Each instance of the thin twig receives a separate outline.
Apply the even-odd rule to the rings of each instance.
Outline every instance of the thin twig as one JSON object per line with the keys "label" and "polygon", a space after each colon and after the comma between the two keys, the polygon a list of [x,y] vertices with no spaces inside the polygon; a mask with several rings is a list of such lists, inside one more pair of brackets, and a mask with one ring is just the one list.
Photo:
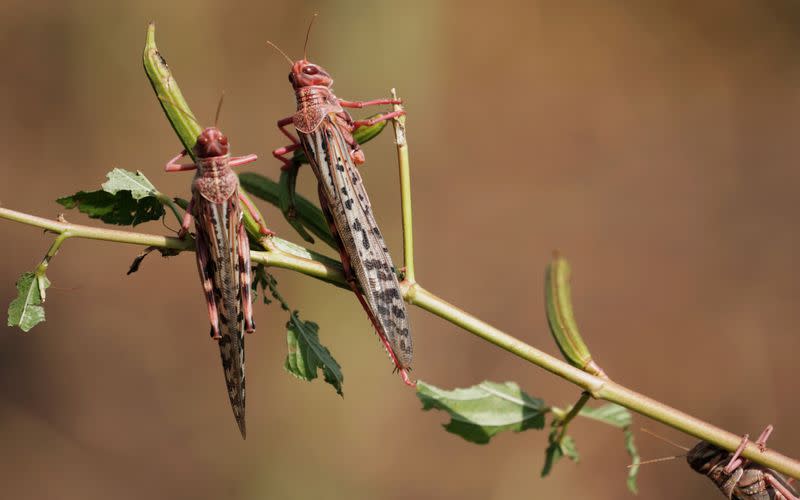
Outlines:
{"label": "thin twig", "polygon": [[[700,439],[731,451],[735,450],[741,441],[741,437],[712,425],[611,381],[589,374],[526,343],[496,328],[440,298],[417,284],[404,283],[401,290],[406,301],[448,321],[461,328],[588,391],[593,397],[613,402]],[[14,221],[60,234],[68,231],[71,238],[82,238],[179,250],[194,250],[192,241],[156,235],[93,227],[56,221],[0,207],[0,218]],[[292,270],[343,287],[348,287],[340,267],[332,265],[330,259],[273,236],[269,251],[251,251],[251,260],[256,263]],[[800,463],[771,449],[761,452],[757,445],[749,443],[742,454],[744,457],[795,478],[800,478]]]}

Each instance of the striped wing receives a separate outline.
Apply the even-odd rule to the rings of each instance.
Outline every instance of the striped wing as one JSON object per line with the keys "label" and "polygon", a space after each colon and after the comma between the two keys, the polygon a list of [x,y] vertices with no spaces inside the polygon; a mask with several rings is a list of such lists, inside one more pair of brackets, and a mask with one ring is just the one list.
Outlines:
{"label": "striped wing", "polygon": [[339,234],[343,251],[349,259],[352,270],[362,290],[379,335],[387,346],[399,369],[408,369],[412,361],[412,342],[407,314],[391,257],[373,215],[370,203],[359,172],[350,158],[350,147],[337,126],[335,114],[329,114],[313,132],[308,134],[297,131],[318,180],[321,204],[328,206],[329,215]]}
{"label": "striped wing", "polygon": [[219,344],[223,369],[229,397],[235,418],[243,437],[246,433],[245,420],[245,365],[242,300],[242,289],[249,286],[249,281],[244,279],[244,274],[249,272],[249,251],[244,252],[247,261],[245,269],[241,269],[239,246],[242,227],[242,212],[239,204],[237,191],[229,199],[219,203],[213,203],[195,193],[194,211],[198,249],[203,248],[208,257],[205,263],[201,262],[198,250],[198,263],[202,281],[210,280],[218,317],[219,331],[220,335]]}

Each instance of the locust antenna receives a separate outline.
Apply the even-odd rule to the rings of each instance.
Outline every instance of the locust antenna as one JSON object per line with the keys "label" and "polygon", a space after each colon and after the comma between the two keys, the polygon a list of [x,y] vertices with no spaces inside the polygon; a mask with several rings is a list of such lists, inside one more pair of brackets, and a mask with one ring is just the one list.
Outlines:
{"label": "locust antenna", "polygon": [[304,60],[308,61],[307,56],[307,47],[310,35],[311,30],[315,20],[317,18],[318,14],[319,13],[314,13],[314,14],[307,30],[304,46]]}
{"label": "locust antenna", "polygon": [[292,60],[285,52],[272,42],[267,40],[267,44],[271,46],[277,50],[280,54],[284,56],[291,66],[293,66],[294,62]]}
{"label": "locust antenna", "polygon": [[678,444],[650,431],[645,428],[641,428],[640,430],[645,433],[650,435],[658,439],[674,446],[687,452],[689,452],[689,448]]}
{"label": "locust antenna", "polygon": [[673,459],[685,457],[687,455],[683,454],[681,455],[671,456],[641,461],[639,463],[633,464],[628,465],[627,468],[637,467],[640,465],[655,463],[668,461]]}
{"label": "locust antenna", "polygon": [[220,97],[216,111],[215,115],[214,126],[216,128],[218,124],[219,118],[221,111],[222,105],[224,100],[225,94],[224,90],[223,90]]}

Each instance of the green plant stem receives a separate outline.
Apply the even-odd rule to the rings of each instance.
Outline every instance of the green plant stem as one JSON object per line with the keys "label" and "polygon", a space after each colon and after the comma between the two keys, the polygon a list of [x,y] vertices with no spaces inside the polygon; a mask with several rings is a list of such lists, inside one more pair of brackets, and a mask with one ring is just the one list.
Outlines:
{"label": "green plant stem", "polygon": [[[409,158],[405,124],[406,116],[395,117],[392,121],[394,129],[399,169],[402,217],[404,261],[405,272],[404,280],[411,284],[416,283],[414,259],[412,213]],[[396,89],[392,88],[391,93],[393,99],[397,99]],[[399,111],[403,109],[401,105],[394,105],[394,111]]]}
{"label": "green plant stem", "polygon": [[[575,384],[590,393],[593,397],[616,403],[640,414],[730,451],[735,450],[741,441],[742,437],[726,431],[609,380],[587,373],[533,347],[510,335],[480,320],[438,297],[418,285],[412,285],[405,291],[405,297],[408,302],[432,313],[550,372]],[[800,462],[771,450],[761,451],[751,441],[742,454],[746,458],[796,478],[800,475]]]}
{"label": "green plant stem", "polygon": [[584,407],[591,397],[590,393],[586,391],[583,391],[576,404],[572,406],[568,412],[562,417],[558,423],[558,426],[560,430],[557,442],[561,443],[565,435],[570,422],[579,414],[581,409]]}
{"label": "green plant stem", "polygon": [[157,191],[152,195],[163,204],[169,207],[173,213],[177,220],[180,225],[183,219],[183,215],[180,208],[171,197],[159,191]]}
{"label": "green plant stem", "polygon": [[[611,381],[589,374],[561,360],[543,352],[477,318],[440,298],[416,284],[404,283],[403,292],[406,301],[448,321],[582,388],[596,398],[616,403],[640,414],[728,450],[735,450],[742,438]],[[0,207],[0,218],[44,229],[73,238],[83,238],[179,250],[193,250],[193,241],[163,236],[117,230],[97,228],[52,220]],[[333,260],[273,236],[267,252],[251,251],[252,262],[297,271],[347,289],[340,266],[332,265]],[[751,442],[742,453],[744,457],[795,478],[800,478],[800,463],[772,450],[761,451]]]}

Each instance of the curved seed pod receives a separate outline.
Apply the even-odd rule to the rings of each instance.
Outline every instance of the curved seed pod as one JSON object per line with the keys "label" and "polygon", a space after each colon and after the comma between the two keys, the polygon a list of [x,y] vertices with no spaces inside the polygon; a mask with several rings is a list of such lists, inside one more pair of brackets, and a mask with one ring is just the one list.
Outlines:
{"label": "curved seed pod", "polygon": [[592,359],[591,354],[580,334],[574,317],[571,299],[569,282],[570,268],[567,260],[557,255],[551,263],[547,266],[545,276],[545,306],[548,323],[551,332],[564,358],[571,364],[591,374],[607,378],[604,372]]}

